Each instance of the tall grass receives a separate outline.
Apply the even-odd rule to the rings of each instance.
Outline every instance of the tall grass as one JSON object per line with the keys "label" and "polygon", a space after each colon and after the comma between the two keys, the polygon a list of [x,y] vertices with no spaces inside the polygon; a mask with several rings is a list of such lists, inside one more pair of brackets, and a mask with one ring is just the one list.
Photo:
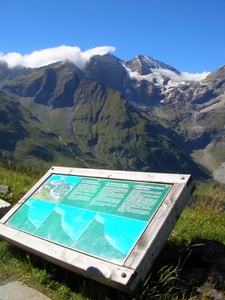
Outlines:
{"label": "tall grass", "polygon": [[189,204],[183,212],[174,229],[171,235],[170,239],[175,240],[177,244],[179,241],[189,243],[193,240],[200,237],[217,240],[225,244],[225,186],[217,184],[212,182],[210,183],[203,183],[197,186],[197,191],[190,200]]}

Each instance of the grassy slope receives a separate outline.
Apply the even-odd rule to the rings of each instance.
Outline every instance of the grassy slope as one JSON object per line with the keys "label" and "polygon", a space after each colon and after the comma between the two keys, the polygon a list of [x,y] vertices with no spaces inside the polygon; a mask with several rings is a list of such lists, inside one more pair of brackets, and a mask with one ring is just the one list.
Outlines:
{"label": "grassy slope", "polygon": [[[177,256],[195,237],[215,239],[225,244],[225,214],[221,209],[224,204],[224,186],[219,186],[212,182],[199,184],[196,191],[189,204],[183,212],[162,251],[156,261],[157,270],[156,274],[151,275],[138,295],[134,298],[72,273],[36,257],[11,245],[4,241],[0,241],[0,283],[10,278],[13,280],[20,280],[42,292],[52,299],[78,299],[82,300],[89,299],[144,299],[179,299],[174,296],[172,287],[176,273],[176,268],[172,267],[174,260]],[[35,173],[30,169],[24,168],[17,168],[13,165],[7,169],[0,165],[0,184],[8,184],[11,188],[11,193],[4,198],[7,201],[14,204],[27,192],[42,175]],[[157,272],[163,268],[164,272]],[[183,296],[182,300],[188,299]],[[193,296],[191,299],[198,299]]]}

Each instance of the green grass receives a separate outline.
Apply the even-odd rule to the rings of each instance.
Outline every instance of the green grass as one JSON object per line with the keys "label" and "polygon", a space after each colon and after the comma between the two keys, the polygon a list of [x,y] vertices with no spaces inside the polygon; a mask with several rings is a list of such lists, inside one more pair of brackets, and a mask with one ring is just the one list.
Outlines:
{"label": "green grass", "polygon": [[41,173],[30,168],[21,166],[19,167],[14,164],[9,164],[11,165],[3,166],[0,165],[0,184],[3,185],[8,185],[10,188],[10,193],[6,195],[1,195],[0,193],[0,198],[8,202],[13,205],[14,204],[36,183],[41,176]]}
{"label": "green grass", "polygon": [[171,238],[175,237],[178,243],[179,237],[185,237],[186,242],[188,243],[192,240],[201,237],[217,240],[225,244],[225,214],[224,210],[225,200],[225,192],[224,187],[220,186],[213,186],[213,184],[207,185],[203,184],[198,187],[197,193],[193,199],[192,203],[185,209],[176,225],[175,229],[173,231]]}
{"label": "green grass", "polygon": [[[69,299],[84,300],[90,299],[95,300],[106,299],[131,300],[151,300],[155,299],[166,300],[187,300],[207,299],[206,295],[199,296],[193,295],[187,295],[187,291],[182,287],[177,284],[177,278],[179,273],[180,267],[177,262],[182,251],[196,238],[207,238],[217,240],[225,244],[225,219],[224,204],[225,199],[224,195],[225,187],[214,182],[208,182],[197,184],[197,189],[186,207],[158,257],[155,262],[147,279],[139,293],[135,297],[105,286],[64,269],[16,247],[3,240],[0,241],[0,284],[4,283],[11,280],[19,280],[38,290],[53,300]],[[5,167],[0,165],[0,184],[10,185],[11,193],[3,198],[7,201],[14,204],[39,180],[42,174],[35,172],[30,168],[20,167],[13,165]]]}

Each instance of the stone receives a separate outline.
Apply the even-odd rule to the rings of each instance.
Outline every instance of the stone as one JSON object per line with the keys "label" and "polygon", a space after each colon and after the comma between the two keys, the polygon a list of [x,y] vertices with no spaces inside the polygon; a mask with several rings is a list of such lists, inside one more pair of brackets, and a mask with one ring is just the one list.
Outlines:
{"label": "stone", "polygon": [[7,185],[0,185],[0,194],[5,195],[7,195],[10,191],[10,187]]}
{"label": "stone", "polygon": [[1,199],[0,200],[0,220],[11,208],[11,207],[10,203],[7,202]]}
{"label": "stone", "polygon": [[50,300],[50,298],[49,298],[38,291],[26,285],[19,281],[16,281],[8,283],[5,285],[0,286],[0,300],[23,300],[27,299],[32,300]]}

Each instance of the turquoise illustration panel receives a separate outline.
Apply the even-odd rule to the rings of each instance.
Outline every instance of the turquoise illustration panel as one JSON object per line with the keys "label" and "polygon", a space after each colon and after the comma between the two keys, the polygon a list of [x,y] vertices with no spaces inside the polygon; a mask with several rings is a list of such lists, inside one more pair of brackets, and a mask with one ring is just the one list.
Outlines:
{"label": "turquoise illustration panel", "polygon": [[133,248],[170,189],[172,185],[161,184],[143,183],[128,181],[102,179],[74,176],[56,175],[54,174],[15,212],[7,222],[7,225],[41,238],[88,254],[106,260],[119,264],[122,264]]}

